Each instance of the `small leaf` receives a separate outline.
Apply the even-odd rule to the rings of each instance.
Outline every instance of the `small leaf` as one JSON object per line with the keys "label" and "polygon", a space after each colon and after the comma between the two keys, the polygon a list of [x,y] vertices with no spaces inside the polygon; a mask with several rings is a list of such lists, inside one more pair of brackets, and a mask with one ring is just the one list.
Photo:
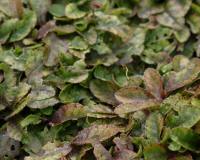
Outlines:
{"label": "small leaf", "polygon": [[163,87],[163,83],[160,75],[155,69],[149,68],[145,70],[144,75],[144,80],[147,91],[153,95],[157,100],[160,100],[164,98],[164,94],[165,94]]}
{"label": "small leaf", "polygon": [[112,157],[110,153],[108,153],[110,152],[106,150],[103,145],[99,142],[93,142],[92,144],[94,148],[93,152],[96,158],[96,160],[112,160]]}

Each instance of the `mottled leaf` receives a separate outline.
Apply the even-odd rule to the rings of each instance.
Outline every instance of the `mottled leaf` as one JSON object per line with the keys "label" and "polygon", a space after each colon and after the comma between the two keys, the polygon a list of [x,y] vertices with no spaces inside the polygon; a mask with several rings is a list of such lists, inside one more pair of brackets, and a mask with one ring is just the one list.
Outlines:
{"label": "mottled leaf", "polygon": [[71,103],[60,107],[54,114],[52,119],[51,122],[53,125],[58,124],[60,124],[66,121],[71,120],[76,120],[80,118],[85,117],[87,114],[85,108],[81,104],[77,103]]}
{"label": "mottled leaf", "polygon": [[159,145],[155,144],[154,145],[146,146],[144,149],[144,159],[147,160],[154,160],[152,159],[161,160],[167,160],[167,154],[165,149],[163,149],[165,148]]}
{"label": "mottled leaf", "polygon": [[104,141],[110,138],[120,132],[121,129],[118,127],[114,125],[93,125],[93,126],[86,128],[79,132],[77,136],[74,138],[73,143],[74,144],[78,145],[89,144],[93,142],[95,140]]}
{"label": "mottled leaf", "polygon": [[12,42],[18,41],[26,37],[35,26],[36,24],[37,18],[35,12],[31,11],[26,11],[23,16],[22,20],[18,21],[16,24],[14,32],[10,35],[10,37],[9,41]]}
{"label": "mottled leaf", "polygon": [[147,91],[153,95],[156,99],[160,100],[165,97],[165,92],[163,88],[163,84],[160,74],[154,69],[148,68],[150,69],[145,70],[144,75],[144,80]]}
{"label": "mottled leaf", "polygon": [[97,80],[92,80],[90,83],[90,90],[95,97],[96,97],[103,102],[110,104],[115,105],[117,104],[117,100],[115,98],[114,94],[117,89],[117,88],[114,84],[107,82],[106,82],[99,80],[95,79]]}
{"label": "mottled leaf", "polygon": [[193,130],[185,128],[179,127],[180,128],[176,128],[172,129],[170,136],[172,140],[186,149],[196,152],[200,152],[199,151],[200,146],[198,142],[200,139],[200,135],[194,132]]}

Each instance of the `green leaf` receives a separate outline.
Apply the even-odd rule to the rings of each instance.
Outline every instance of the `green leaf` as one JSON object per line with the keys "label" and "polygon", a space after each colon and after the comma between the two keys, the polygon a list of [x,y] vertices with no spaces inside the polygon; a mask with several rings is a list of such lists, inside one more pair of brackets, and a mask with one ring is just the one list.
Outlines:
{"label": "green leaf", "polygon": [[43,152],[42,154],[34,155],[29,156],[25,157],[25,160],[56,160],[62,158],[62,157],[67,155],[71,152],[72,148],[69,144],[65,143],[67,144],[60,144],[55,142],[53,143],[50,142],[48,143],[44,146],[43,147]]}
{"label": "green leaf", "polygon": [[69,84],[71,85],[66,85],[61,91],[59,95],[59,99],[60,99],[62,103],[68,103],[79,102],[79,101],[90,97],[89,93],[86,89],[81,86],[77,85],[75,85]]}
{"label": "green leaf", "polygon": [[170,119],[169,125],[174,127],[178,126],[182,127],[189,128],[193,127],[200,119],[200,108],[197,107],[187,106],[184,107],[182,106],[179,111],[178,114],[179,115],[173,115],[169,117]]}
{"label": "green leaf", "polygon": [[57,17],[61,17],[65,16],[65,6],[61,4],[52,4],[49,9],[49,11],[52,15]]}
{"label": "green leaf", "polygon": [[173,141],[180,145],[184,148],[190,150],[190,151],[199,152],[199,150],[200,146],[198,142],[200,139],[200,135],[196,133],[191,129],[183,128],[184,127],[180,127],[172,129],[170,136]]}
{"label": "green leaf", "polygon": [[119,88],[117,87],[113,84],[108,82],[106,82],[99,80],[95,79],[91,81],[90,84],[89,88],[93,95],[103,102],[110,104],[115,105],[118,103],[114,95],[115,91]]}
{"label": "green leaf", "polygon": [[155,144],[154,145],[146,146],[144,149],[144,159],[147,160],[154,160],[152,159],[161,160],[167,160],[167,154],[165,148],[162,147],[162,146]]}
{"label": "green leaf", "polygon": [[164,120],[161,114],[156,112],[154,113],[153,113],[147,118],[145,126],[145,130],[146,136],[150,141],[154,143],[158,143],[160,140],[162,131],[164,124]]}
{"label": "green leaf", "polygon": [[0,38],[1,36],[0,40],[0,44],[1,44],[5,43],[8,39],[10,35],[15,28],[15,26],[18,20],[16,19],[12,19],[5,21],[2,25],[1,23],[0,30]]}
{"label": "green leaf", "polygon": [[20,126],[23,127],[23,128],[29,126],[27,125],[32,125],[39,124],[41,121],[41,117],[42,116],[38,115],[31,114],[26,117],[21,121],[20,122]]}
{"label": "green leaf", "polygon": [[15,27],[15,29],[13,33],[12,33],[10,37],[9,42],[13,42],[21,40],[27,36],[35,26],[36,24],[37,18],[35,12],[31,11],[29,11],[27,10],[24,15],[22,20],[18,21]]}
{"label": "green leaf", "polygon": [[72,19],[78,19],[84,17],[86,14],[87,13],[81,10],[77,7],[76,3],[69,3],[65,8],[65,14],[67,18]]}

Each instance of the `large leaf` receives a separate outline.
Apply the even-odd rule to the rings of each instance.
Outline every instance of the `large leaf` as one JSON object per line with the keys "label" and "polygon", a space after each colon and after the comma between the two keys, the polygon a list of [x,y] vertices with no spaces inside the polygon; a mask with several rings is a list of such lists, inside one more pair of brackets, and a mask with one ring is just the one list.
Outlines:
{"label": "large leaf", "polygon": [[115,96],[118,101],[122,103],[128,103],[141,102],[149,100],[151,97],[151,95],[146,92],[142,88],[133,86],[127,86],[129,87],[124,87],[119,90],[115,93]]}
{"label": "large leaf", "polygon": [[145,128],[146,137],[151,141],[155,143],[159,142],[161,137],[162,130],[163,128],[164,120],[161,114],[160,114],[156,112],[154,113],[153,113],[148,117],[146,121]]}
{"label": "large leaf", "polygon": [[170,72],[167,76],[166,81],[165,88],[167,92],[170,92],[189,84],[195,81],[198,77],[198,76],[200,69],[200,60],[198,59],[192,59],[190,63],[182,70],[178,72]]}
{"label": "large leaf", "polygon": [[179,127],[177,128],[172,129],[170,136],[173,141],[180,145],[184,148],[195,152],[199,152],[200,144],[198,142],[200,139],[200,135],[194,132],[193,130],[185,128]]}
{"label": "large leaf", "polygon": [[36,24],[37,18],[35,12],[31,11],[26,11],[24,14],[23,19],[17,22],[17,24],[16,24],[14,32],[11,35],[9,41],[12,42],[18,41],[26,37],[35,26]]}
{"label": "large leaf", "polygon": [[121,117],[126,117],[126,115],[132,113],[136,111],[148,109],[150,109],[154,107],[157,107],[159,104],[160,103],[155,100],[146,100],[146,101],[127,103],[118,105],[115,109],[114,112],[120,116]]}
{"label": "large leaf", "polygon": [[94,140],[104,141],[110,138],[120,132],[121,130],[120,128],[114,125],[93,125],[90,127],[86,128],[79,132],[77,136],[74,138],[73,143],[73,144],[80,145],[93,143]]}

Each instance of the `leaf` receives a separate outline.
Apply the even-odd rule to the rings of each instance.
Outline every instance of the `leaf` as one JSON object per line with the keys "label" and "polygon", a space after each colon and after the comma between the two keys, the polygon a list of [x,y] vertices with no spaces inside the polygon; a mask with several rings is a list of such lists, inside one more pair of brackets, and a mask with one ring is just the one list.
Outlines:
{"label": "leaf", "polygon": [[154,113],[153,113],[147,118],[145,126],[145,130],[146,136],[150,141],[154,143],[158,143],[160,140],[162,131],[164,124],[164,120],[161,114],[156,112]]}
{"label": "leaf", "polygon": [[195,59],[195,58],[190,61],[190,63],[184,69],[179,72],[170,72],[166,81],[165,88],[166,91],[169,92],[173,91],[177,89],[185,86],[189,84],[194,82],[197,78],[199,73],[200,66],[200,62],[199,59]]}
{"label": "leaf", "polygon": [[67,18],[72,19],[78,19],[84,17],[86,14],[87,13],[79,9],[75,3],[69,3],[65,8],[65,14]]}
{"label": "leaf", "polygon": [[37,16],[37,21],[38,19],[39,24],[44,24],[46,21],[48,9],[50,7],[51,3],[51,1],[49,0],[42,1],[38,0],[28,0],[32,9],[36,12]]}
{"label": "leaf", "polygon": [[115,98],[114,94],[117,89],[117,87],[113,84],[99,80],[95,79],[91,81],[90,84],[89,88],[93,95],[103,102],[110,104],[115,105],[117,104],[117,100]]}
{"label": "leaf", "polygon": [[23,127],[23,128],[28,126],[31,125],[39,124],[41,121],[41,116],[36,114],[34,115],[35,114],[30,114],[21,121],[20,122],[20,126]]}
{"label": "leaf", "polygon": [[117,50],[118,54],[124,55],[123,56],[120,61],[121,61],[120,64],[125,64],[131,62],[132,60],[131,56],[134,55],[140,56],[142,53],[144,49],[144,45],[146,34],[146,29],[141,27],[136,27],[138,28],[135,28],[132,35],[131,35],[132,37],[124,44],[123,45],[118,51]]}
{"label": "leaf", "polygon": [[15,30],[10,36],[9,42],[13,42],[21,40],[26,37],[35,26],[36,24],[37,18],[35,12],[31,11],[26,11],[23,16],[22,20],[18,21],[16,25]]}
{"label": "leaf", "polygon": [[149,68],[150,69],[146,69],[144,73],[144,81],[147,91],[153,95],[156,99],[160,100],[164,98],[165,94],[165,92],[163,88],[163,83],[160,75],[155,69]]}
{"label": "leaf", "polygon": [[68,48],[67,44],[68,43],[60,39],[54,34],[51,34],[44,40],[46,45],[45,60],[45,65],[48,66],[53,66],[57,65],[59,60],[59,56],[66,53]]}
{"label": "leaf", "polygon": [[142,0],[139,4],[139,8],[138,13],[137,13],[140,18],[148,18],[153,15],[161,12],[165,9],[164,8],[162,4],[161,5],[154,3],[153,4],[151,0],[150,1],[148,0]]}
{"label": "leaf", "polygon": [[150,109],[154,107],[157,107],[159,104],[160,103],[155,100],[150,100],[152,99],[144,101],[138,101],[137,103],[137,101],[130,103],[121,104],[116,107],[114,111],[117,114],[121,117],[123,117],[121,118],[128,116],[126,115],[140,110]]}
{"label": "leaf", "polygon": [[54,105],[58,103],[58,100],[53,96],[55,96],[55,92],[54,88],[49,86],[43,85],[42,86],[38,86],[32,89],[31,93],[29,94],[30,100],[28,103],[28,106],[31,108],[45,108],[49,106]]}
{"label": "leaf", "polygon": [[79,132],[75,138],[74,137],[73,144],[80,145],[86,144],[90,144],[95,140],[99,140],[101,142],[106,140],[110,138],[120,132],[120,128],[114,125],[92,125],[91,127],[85,128]]}
{"label": "leaf", "polygon": [[186,106],[181,108],[180,109],[178,113],[178,115],[172,115],[170,118],[169,116],[170,120],[169,125],[172,126],[178,126],[182,127],[189,128],[193,127],[200,119],[200,109],[198,107]]}
{"label": "leaf", "polygon": [[89,70],[85,69],[85,62],[82,60],[78,60],[80,61],[77,61],[71,66],[64,67],[64,66],[59,69],[57,73],[57,74],[64,82],[75,83],[79,83],[87,79],[89,75]]}
{"label": "leaf", "polygon": [[150,95],[141,88],[139,87],[131,86],[127,86],[129,87],[124,87],[120,89],[115,93],[115,97],[119,102],[124,103],[130,103],[139,102],[148,101],[151,97],[151,95]]}
{"label": "leaf", "polygon": [[57,17],[61,17],[65,16],[65,6],[62,4],[52,4],[49,9],[49,11],[52,15]]}
{"label": "leaf", "polygon": [[84,88],[78,85],[74,85],[70,84],[71,85],[66,85],[61,91],[59,95],[59,99],[60,99],[62,103],[68,103],[79,102],[79,101],[87,98],[90,97],[90,96],[87,90]]}
{"label": "leaf", "polygon": [[133,150],[133,146],[131,142],[130,137],[126,137],[124,134],[123,136],[119,138],[120,137],[115,137],[113,140],[114,143],[116,144],[115,149],[114,160],[119,160],[117,159],[124,160],[131,160],[137,157],[137,155]]}
{"label": "leaf", "polygon": [[144,148],[144,159],[146,160],[150,160],[154,159],[159,160],[167,160],[167,156],[166,151],[162,146],[155,144],[153,145],[151,145]]}
{"label": "leaf", "polygon": [[183,18],[187,13],[189,11],[190,7],[192,1],[190,0],[182,0],[184,1],[178,0],[171,0],[173,1],[168,1],[166,5],[166,12],[165,12],[160,15],[158,15],[157,19],[159,23],[166,26],[171,27],[175,29],[181,29],[184,25],[184,18]]}
{"label": "leaf", "polygon": [[85,108],[81,104],[77,103],[69,103],[71,104],[67,104],[61,107],[55,112],[51,121],[52,124],[55,125],[60,124],[66,121],[71,120],[77,120],[77,119],[85,117],[87,114]]}
{"label": "leaf", "polygon": [[127,82],[128,77],[127,77],[125,68],[115,66],[107,67],[100,65],[96,67],[94,73],[95,78],[99,79],[103,81],[112,81],[118,85],[120,86],[124,86],[128,83]]}
{"label": "leaf", "polygon": [[85,100],[84,103],[84,107],[88,117],[103,118],[112,118],[116,117],[116,116],[113,111],[110,107],[110,106],[105,105],[100,103],[96,103],[93,101],[89,100]]}
{"label": "leaf", "polygon": [[19,155],[20,151],[20,144],[19,142],[14,140],[15,139],[9,138],[9,136],[5,134],[2,134],[1,132],[0,137],[0,158],[3,158],[4,160],[4,156],[8,155],[7,156],[7,157],[12,158],[17,157],[15,156]]}
{"label": "leaf", "polygon": [[200,147],[198,142],[200,138],[199,134],[195,133],[193,130],[181,127],[176,128],[172,129],[170,136],[172,140],[186,149],[196,152],[199,152],[199,147]]}
{"label": "leaf", "polygon": [[33,155],[26,157],[25,156],[25,160],[56,160],[62,158],[67,155],[71,152],[72,148],[70,145],[71,144],[59,144],[48,142],[50,143],[48,143],[44,146],[43,147],[43,153],[38,155]]}
{"label": "leaf", "polygon": [[103,146],[100,142],[93,142],[92,144],[94,148],[93,152],[97,160],[112,160],[112,156],[111,155]]}
{"label": "leaf", "polygon": [[88,45],[85,40],[80,37],[81,36],[77,36],[73,38],[72,41],[69,42],[69,48],[71,49],[82,50],[86,50],[88,47]]}
{"label": "leaf", "polygon": [[14,122],[10,121],[12,122],[8,122],[6,126],[7,128],[7,133],[9,137],[17,141],[21,141],[22,137],[22,130],[18,124]]}
{"label": "leaf", "polygon": [[98,31],[99,30],[107,31],[115,35],[121,37],[123,41],[127,41],[129,39],[130,35],[129,35],[132,31],[130,27],[129,26],[122,23],[121,22],[118,18],[117,16],[111,15],[107,15],[102,12],[95,12],[95,16],[99,19],[97,27]]}
{"label": "leaf", "polygon": [[10,35],[15,28],[16,22],[17,24],[17,19],[12,19],[5,21],[2,25],[1,23],[0,30],[0,38],[1,36],[0,40],[0,44],[4,44],[8,39]]}
{"label": "leaf", "polygon": [[50,21],[46,23],[39,29],[37,37],[37,39],[40,39],[46,37],[49,32],[53,31],[53,30],[55,27],[55,21]]}

